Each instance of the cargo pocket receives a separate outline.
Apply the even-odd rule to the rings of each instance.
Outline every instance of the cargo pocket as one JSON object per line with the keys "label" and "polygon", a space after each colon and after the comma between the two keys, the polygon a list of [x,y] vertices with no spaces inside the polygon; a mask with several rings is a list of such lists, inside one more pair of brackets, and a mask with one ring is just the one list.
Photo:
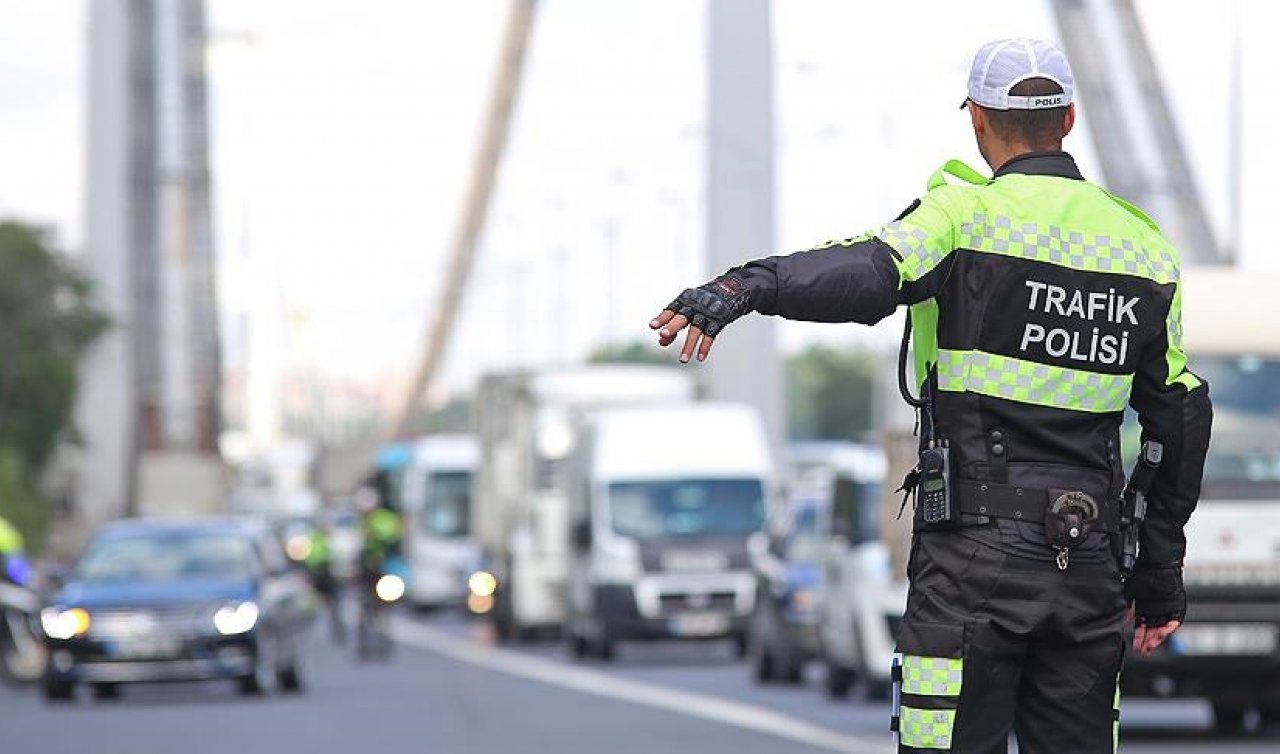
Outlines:
{"label": "cargo pocket", "polygon": [[962,688],[964,663],[963,657],[964,629],[962,625],[929,623],[907,620],[902,626],[893,668],[893,713],[891,728],[896,734],[900,746],[908,749],[947,750],[951,749],[956,712]]}

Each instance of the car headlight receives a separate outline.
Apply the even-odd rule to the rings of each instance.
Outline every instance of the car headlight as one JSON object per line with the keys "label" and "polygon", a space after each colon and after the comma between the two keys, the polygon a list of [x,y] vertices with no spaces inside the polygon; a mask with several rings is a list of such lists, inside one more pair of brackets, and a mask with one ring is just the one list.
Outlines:
{"label": "car headlight", "polygon": [[250,601],[226,605],[218,609],[214,614],[213,618],[214,626],[220,634],[227,635],[243,634],[251,630],[256,624],[260,612],[257,604]]}
{"label": "car headlight", "polygon": [[468,580],[468,587],[470,593],[479,597],[491,597],[496,592],[497,584],[497,579],[493,574],[487,571],[480,570],[471,574]]}
{"label": "car headlight", "polygon": [[406,588],[404,580],[400,576],[393,574],[385,574],[379,578],[375,586],[375,592],[378,598],[385,602],[391,603],[397,601],[405,594]]}
{"label": "car headlight", "polygon": [[61,609],[52,607],[41,610],[41,622],[43,630],[48,637],[59,640],[65,640],[88,633],[91,622],[90,614],[82,608]]}
{"label": "car headlight", "polygon": [[309,537],[301,534],[297,534],[292,536],[286,541],[285,550],[288,557],[295,562],[304,562],[312,554],[313,546]]}

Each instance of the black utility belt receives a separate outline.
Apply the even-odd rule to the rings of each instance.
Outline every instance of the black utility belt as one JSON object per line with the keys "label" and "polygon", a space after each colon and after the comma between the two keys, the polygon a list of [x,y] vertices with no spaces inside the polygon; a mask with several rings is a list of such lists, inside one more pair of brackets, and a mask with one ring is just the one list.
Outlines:
{"label": "black utility belt", "polygon": [[959,480],[956,484],[959,513],[966,515],[999,518],[1043,524],[1051,511],[1064,508],[1091,511],[1084,518],[1095,526],[1112,534],[1120,530],[1119,506],[1114,503],[1100,502],[1086,493],[1074,490],[1031,488],[999,483],[968,480]]}

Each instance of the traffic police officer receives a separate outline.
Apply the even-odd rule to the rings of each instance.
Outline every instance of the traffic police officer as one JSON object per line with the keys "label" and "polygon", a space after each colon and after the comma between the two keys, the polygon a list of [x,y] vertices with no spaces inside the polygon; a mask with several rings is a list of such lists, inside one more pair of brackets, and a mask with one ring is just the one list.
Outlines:
{"label": "traffic police officer", "polygon": [[[719,330],[750,311],[799,320],[874,324],[904,304],[910,306],[918,387],[923,393],[922,459],[933,458],[914,517],[908,606],[898,637],[900,695],[894,721],[901,751],[1004,752],[1012,728],[1024,753],[1113,751],[1126,615],[1132,605],[1135,650],[1149,654],[1178,627],[1186,611],[1182,584],[1183,528],[1197,501],[1212,416],[1207,385],[1190,371],[1182,349],[1178,253],[1141,211],[1086,180],[1060,144],[1074,126],[1073,78],[1064,53],[1047,41],[1016,39],[993,42],[979,50],[969,75],[967,106],[980,152],[995,174],[990,180],[958,162],[950,162],[929,181],[929,191],[893,221],[875,231],[792,255],[756,260],[682,294],[650,323],[666,347],[688,326],[680,360],[705,359]],[[1138,564],[1124,580],[1120,571],[1120,500],[1124,486],[1118,439],[1126,403],[1137,411],[1144,439],[1163,443],[1164,457],[1151,484]]]}

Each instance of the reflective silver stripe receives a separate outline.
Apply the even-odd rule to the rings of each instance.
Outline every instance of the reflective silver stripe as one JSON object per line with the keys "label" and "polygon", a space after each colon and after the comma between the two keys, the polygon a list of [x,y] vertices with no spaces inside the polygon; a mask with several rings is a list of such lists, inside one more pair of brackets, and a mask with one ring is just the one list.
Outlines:
{"label": "reflective silver stripe", "polygon": [[885,226],[878,235],[881,240],[895,250],[903,258],[899,266],[906,280],[918,280],[939,264],[951,250],[935,243],[932,248],[929,243],[930,237],[925,230],[896,221]]}
{"label": "reflective silver stripe", "polygon": [[1150,248],[1137,245],[1133,239],[1089,234],[1065,230],[1058,226],[1024,222],[1015,223],[1008,217],[975,212],[972,221],[960,224],[958,243],[963,248],[1037,260],[1084,271],[1126,274],[1147,278],[1161,284],[1178,281],[1179,269],[1174,251],[1168,244]]}
{"label": "reflective silver stripe", "polygon": [[951,748],[956,713],[954,709],[939,710],[915,708],[903,705],[900,710],[899,735],[902,745],[919,749],[930,749],[947,750]]}
{"label": "reflective silver stripe", "polygon": [[1053,366],[977,351],[960,351],[941,349],[938,354],[939,389],[954,392],[971,392],[1020,402],[1095,413],[1109,413],[1123,410],[1128,400],[1132,385],[1133,375],[1113,375]]}

